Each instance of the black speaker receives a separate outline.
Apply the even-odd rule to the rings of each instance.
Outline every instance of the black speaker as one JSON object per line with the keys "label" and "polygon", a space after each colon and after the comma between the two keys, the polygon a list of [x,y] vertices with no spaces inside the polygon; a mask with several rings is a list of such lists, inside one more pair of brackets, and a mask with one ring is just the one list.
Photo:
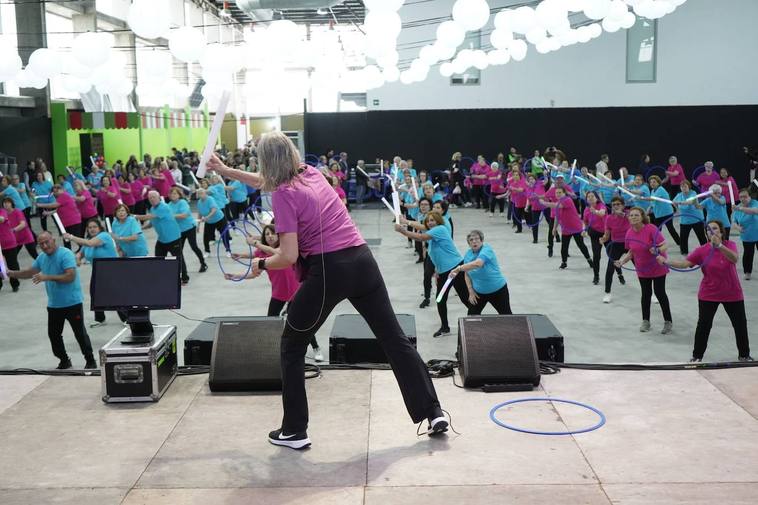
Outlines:
{"label": "black speaker", "polygon": [[261,317],[245,320],[220,321],[217,325],[212,352],[209,385],[212,392],[273,390],[282,390],[280,363],[280,342],[284,327],[284,319],[277,317]]}
{"label": "black speaker", "polygon": [[[336,316],[330,336],[329,345],[330,343],[329,359],[330,363],[344,363],[348,364],[365,363],[388,363],[388,360],[378,341],[362,316],[358,314],[344,314]],[[408,314],[396,314],[397,319],[404,333],[409,339],[415,348],[417,341],[416,333],[415,316]]]}
{"label": "black speaker", "polygon": [[464,387],[476,387],[502,385],[505,389],[520,390],[529,390],[540,384],[540,374],[537,353],[531,323],[527,315],[488,315],[486,316],[471,316],[460,318],[458,322],[458,349],[459,367]]}

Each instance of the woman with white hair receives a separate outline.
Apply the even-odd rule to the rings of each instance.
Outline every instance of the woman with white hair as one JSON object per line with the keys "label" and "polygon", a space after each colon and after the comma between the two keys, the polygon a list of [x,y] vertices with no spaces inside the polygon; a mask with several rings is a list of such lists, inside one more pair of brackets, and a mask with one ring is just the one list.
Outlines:
{"label": "woman with white hair", "polygon": [[706,218],[708,222],[713,221],[718,221],[724,227],[724,240],[729,240],[731,225],[727,212],[726,199],[722,194],[722,190],[721,186],[717,184],[713,184],[707,189],[711,192],[711,196],[704,200],[701,205],[706,211]]}
{"label": "woman with white hair", "polygon": [[428,434],[432,435],[446,431],[448,426],[425,364],[397,321],[380,271],[369,249],[334,190],[318,170],[301,165],[299,153],[290,139],[281,132],[272,132],[263,137],[256,148],[262,170],[256,174],[228,168],[214,155],[207,166],[225,177],[241,181],[250,186],[272,192],[272,205],[276,220],[276,231],[279,236],[279,246],[273,255],[253,262],[251,275],[258,276],[267,269],[277,270],[287,268],[296,263],[300,265],[301,286],[290,304],[281,343],[282,391],[284,414],[281,427],[269,433],[268,440],[273,444],[300,450],[312,444],[307,434],[308,412],[304,375],[304,358],[310,340],[339,302],[347,298],[364,318],[378,339],[393,369],[410,416],[415,423],[429,420]]}

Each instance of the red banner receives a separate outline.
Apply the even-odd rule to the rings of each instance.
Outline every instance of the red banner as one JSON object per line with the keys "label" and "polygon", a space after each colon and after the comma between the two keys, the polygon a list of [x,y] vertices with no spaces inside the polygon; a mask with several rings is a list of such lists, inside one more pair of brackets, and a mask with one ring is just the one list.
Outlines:
{"label": "red banner", "polygon": [[69,111],[68,115],[69,119],[69,129],[77,130],[82,129],[82,113],[79,111]]}
{"label": "red banner", "polygon": [[120,129],[126,129],[128,126],[128,118],[126,112],[115,112],[114,115],[115,128]]}

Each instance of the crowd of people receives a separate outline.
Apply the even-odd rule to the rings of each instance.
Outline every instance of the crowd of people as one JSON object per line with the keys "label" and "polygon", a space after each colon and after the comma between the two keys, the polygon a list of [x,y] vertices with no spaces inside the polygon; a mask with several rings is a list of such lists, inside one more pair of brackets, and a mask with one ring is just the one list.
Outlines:
{"label": "crowd of people", "polygon": [[[560,243],[560,269],[567,269],[572,241],[590,268],[592,284],[599,284],[604,262],[604,303],[611,303],[614,278],[625,285],[624,269],[635,272],[641,287],[641,332],[650,331],[653,293],[664,317],[663,334],[673,332],[673,319],[666,290],[666,278],[672,268],[700,267],[706,287],[718,276],[736,279],[737,249],[731,237],[738,233],[743,244],[742,269],[745,280],[750,280],[758,236],[758,184],[740,189],[726,168],[716,170],[712,161],[688,176],[674,155],[665,169],[651,169],[649,156],[643,156],[634,176],[623,166],[614,171],[608,154],[591,167],[572,164],[562,150],[554,148],[536,151],[526,160],[513,148],[506,154],[498,154],[490,164],[482,154],[468,167],[460,153],[454,153],[446,170],[431,172],[414,168],[413,160],[395,157],[370,176],[362,159],[353,166],[345,153],[326,152],[315,165],[349,211],[349,198],[361,207],[371,188],[387,195],[397,191],[400,210],[394,229],[405,237],[423,268],[423,309],[431,305],[432,281],[436,281],[436,306],[440,324],[434,338],[451,333],[447,311],[449,289],[454,290],[470,315],[480,314],[488,302],[498,314],[512,314],[508,284],[500,268],[495,250],[485,240],[484,226],[498,215],[535,244],[545,240],[548,258],[553,256],[555,243]],[[152,253],[158,256],[174,255],[181,261],[181,283],[186,286],[190,280],[183,249],[187,243],[205,273],[212,241],[220,241],[230,259],[245,259],[247,255],[232,253],[227,228],[255,205],[262,191],[241,181],[212,172],[200,180],[194,175],[199,161],[197,154],[174,149],[169,157],[117,160],[110,166],[99,156],[85,172],[70,169],[55,180],[42,160],[31,161],[25,174],[1,177],[0,244],[10,274],[11,291],[19,291],[19,280],[40,274],[64,275],[65,269],[51,274],[49,262],[38,262],[38,248],[55,240],[48,230],[58,229],[64,248],[75,249],[74,264],[104,257],[135,257],[150,254],[143,230],[152,225],[158,237]],[[710,287],[699,292],[700,314],[693,360],[702,359],[715,308],[723,302],[736,331],[740,360],[750,360],[742,289],[738,280],[729,284],[728,292]],[[268,316],[285,314],[300,285],[294,267],[269,273],[272,290]],[[469,249],[461,253],[455,244],[453,215],[460,207],[483,210],[482,224],[465,235]],[[275,255],[281,244],[275,223],[248,239],[256,262]],[[245,172],[258,173],[256,149],[252,144],[234,152],[219,153],[226,166]],[[62,369],[71,366],[62,344],[57,321],[49,335]],[[35,261],[33,269],[20,270],[18,256],[23,248]],[[670,241],[676,244],[683,260],[670,258]],[[37,214],[42,234],[34,234],[31,217]],[[92,326],[104,324],[105,314],[96,312]],[[324,359],[315,338],[311,342],[317,360]],[[700,245],[690,253],[689,241],[693,233]],[[202,224],[202,250],[198,243],[198,230]],[[195,201],[196,211],[193,215],[190,199]]]}

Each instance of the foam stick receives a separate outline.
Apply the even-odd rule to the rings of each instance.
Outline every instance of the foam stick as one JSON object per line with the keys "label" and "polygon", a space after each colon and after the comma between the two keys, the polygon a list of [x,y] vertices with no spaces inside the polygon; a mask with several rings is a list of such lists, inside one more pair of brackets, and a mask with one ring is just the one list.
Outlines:
{"label": "foam stick", "polygon": [[608,182],[614,184],[616,184],[617,183],[603,174],[601,172],[600,176]]}
{"label": "foam stick", "polygon": [[394,179],[392,177],[388,176],[388,177],[390,181],[391,188],[393,193],[394,193],[398,190],[396,188]]}
{"label": "foam stick", "polygon": [[96,161],[94,157],[92,156],[90,156],[90,161],[91,159],[92,166],[96,166]]}
{"label": "foam stick", "polygon": [[622,187],[619,188],[619,190],[627,194],[631,197],[633,198],[637,198],[637,195],[634,194],[629,191],[622,186]]}
{"label": "foam stick", "polygon": [[2,252],[2,248],[0,246],[0,276],[3,280],[7,280],[9,279],[7,267],[4,256],[3,256]]}
{"label": "foam stick", "polygon": [[207,164],[213,152],[219,137],[230,95],[230,91],[223,91],[216,114],[213,121],[209,136],[198,167],[196,176],[199,178],[204,178],[207,168]]}
{"label": "foam stick", "polygon": [[590,184],[590,182],[586,179],[580,176],[575,176],[576,179],[580,181],[585,183],[586,184]]}
{"label": "foam stick", "polygon": [[656,201],[664,203],[669,203],[669,204],[673,203],[669,200],[655,196],[649,196],[650,200]]}
{"label": "foam stick", "polygon": [[400,210],[400,206],[399,195],[396,191],[392,193],[392,198],[395,217],[396,223],[399,224]]}
{"label": "foam stick", "polygon": [[728,186],[731,199],[731,203],[734,207],[735,203],[735,198],[733,184],[731,180],[728,180]]}
{"label": "foam stick", "polygon": [[395,210],[394,209],[386,199],[387,198],[382,197],[382,201],[388,209],[393,215],[395,214]]}
{"label": "foam stick", "polygon": [[412,190],[414,198],[418,201],[419,197],[417,189],[417,185],[415,179],[416,178],[411,178],[412,182]]}
{"label": "foam stick", "polygon": [[625,185],[625,177],[623,176],[620,177],[621,187],[624,187]]}
{"label": "foam stick", "polygon": [[200,187],[200,185],[199,181],[195,175],[195,173],[190,170],[189,172],[193,180],[194,184],[198,187]]}
{"label": "foam stick", "polygon": [[123,203],[122,199],[120,197],[117,201],[119,205],[122,205]]}
{"label": "foam stick", "polygon": [[43,195],[36,195],[34,196],[35,200],[38,199],[48,198],[48,197],[52,196],[52,192],[51,194]]}
{"label": "foam stick", "polygon": [[588,176],[595,180],[598,183],[602,183],[602,181],[593,174],[589,173],[588,172]]}
{"label": "foam stick", "polygon": [[186,191],[191,193],[192,191],[190,188],[182,184],[178,183],[177,183],[174,185]]}
{"label": "foam stick", "polygon": [[757,187],[758,187],[758,179],[753,179],[752,183]]}
{"label": "foam stick", "polygon": [[570,173],[570,179],[573,179],[574,178],[575,168],[576,167],[572,167]]}
{"label": "foam stick", "polygon": [[435,189],[435,190],[439,187],[439,183],[435,183],[437,184],[434,184],[433,189]]}
{"label": "foam stick", "polygon": [[436,303],[441,303],[442,299],[450,286],[455,276],[453,275],[449,275],[438,295],[436,299]]}
{"label": "foam stick", "polygon": [[71,176],[74,176],[74,173],[72,169],[70,168],[72,167],[66,166],[67,171],[68,171]]}
{"label": "foam stick", "polygon": [[356,170],[357,170],[362,173],[365,177],[369,178],[369,176],[364,170],[359,167],[356,166]]}
{"label": "foam stick", "polygon": [[66,233],[65,227],[64,227],[62,222],[57,212],[53,212],[52,216],[61,234],[62,235]]}
{"label": "foam stick", "polygon": [[143,187],[142,191],[141,196],[144,197],[148,190],[148,188],[147,186],[143,186]]}
{"label": "foam stick", "polygon": [[110,218],[106,216],[105,221],[106,229],[108,233],[113,233]]}

